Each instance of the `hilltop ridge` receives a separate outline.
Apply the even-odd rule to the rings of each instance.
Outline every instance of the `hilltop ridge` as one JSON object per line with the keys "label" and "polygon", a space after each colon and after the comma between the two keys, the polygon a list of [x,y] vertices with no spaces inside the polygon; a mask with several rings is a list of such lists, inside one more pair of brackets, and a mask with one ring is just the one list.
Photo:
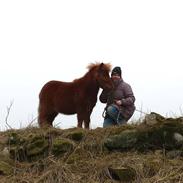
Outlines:
{"label": "hilltop ridge", "polygon": [[179,182],[183,182],[183,118],[166,118],[156,113],[152,113],[140,124],[134,124],[117,127],[103,128],[97,128],[93,130],[87,130],[78,128],[66,129],[65,130],[54,128],[30,128],[15,130],[8,130],[5,132],[0,132],[0,182],[5,183],[19,182],[22,183],[52,183],[71,183],[76,182],[87,183],[105,183],[126,182],[143,183],[150,182],[148,183]]}

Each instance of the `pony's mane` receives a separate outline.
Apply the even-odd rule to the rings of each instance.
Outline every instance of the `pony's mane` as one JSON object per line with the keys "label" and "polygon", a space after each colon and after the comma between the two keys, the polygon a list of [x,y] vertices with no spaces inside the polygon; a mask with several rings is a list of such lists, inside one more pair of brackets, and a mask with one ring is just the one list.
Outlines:
{"label": "pony's mane", "polygon": [[[100,66],[101,63],[97,62],[95,63],[90,63],[87,67],[89,70],[90,71]],[[103,68],[107,71],[110,72],[111,70],[111,64],[109,63],[105,63],[107,64],[103,64]]]}
{"label": "pony's mane", "polygon": [[[91,63],[87,66],[88,70],[87,74],[86,72],[85,75],[83,77],[76,79],[73,80],[74,83],[80,82],[81,81],[87,76],[94,70],[96,69],[96,71],[98,67],[99,68],[101,63],[97,62],[95,63]],[[108,72],[112,71],[111,70],[111,64],[109,63],[105,63],[107,64],[103,64],[103,66],[102,66],[104,70],[106,70]]]}

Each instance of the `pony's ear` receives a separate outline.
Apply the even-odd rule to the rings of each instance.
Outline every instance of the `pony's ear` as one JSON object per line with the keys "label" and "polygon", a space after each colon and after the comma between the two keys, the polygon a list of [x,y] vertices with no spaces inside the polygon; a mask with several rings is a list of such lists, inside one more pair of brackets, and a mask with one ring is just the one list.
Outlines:
{"label": "pony's ear", "polygon": [[99,70],[101,70],[104,65],[104,63],[101,63],[99,66]]}

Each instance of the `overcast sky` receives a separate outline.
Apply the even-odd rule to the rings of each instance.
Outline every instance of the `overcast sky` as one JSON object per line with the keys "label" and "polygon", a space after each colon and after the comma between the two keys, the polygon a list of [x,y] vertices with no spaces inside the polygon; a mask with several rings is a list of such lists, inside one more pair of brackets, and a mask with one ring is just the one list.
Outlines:
{"label": "overcast sky", "polygon": [[[13,100],[13,105],[7,122],[14,128],[26,127],[33,118],[37,116],[38,100],[39,93],[42,87],[47,81],[52,80],[71,81],[84,75],[87,71],[86,67],[89,63],[98,61],[103,62],[110,62],[113,66],[121,66],[124,80],[132,86],[136,99],[136,107],[146,112],[154,111],[166,116],[179,116],[183,114],[183,44],[183,0],[155,0],[151,1],[145,0],[130,0],[126,1],[118,0],[70,0],[64,1],[28,0],[4,1],[0,1],[0,130],[6,129],[5,118],[7,114],[6,108]],[[91,118],[91,123],[92,129],[102,125],[103,121],[101,115],[105,106],[98,101],[96,106],[93,111]],[[77,126],[76,116],[67,116],[59,115],[53,124],[59,123],[59,128],[67,128]],[[138,119],[141,114],[136,111],[132,119]]]}

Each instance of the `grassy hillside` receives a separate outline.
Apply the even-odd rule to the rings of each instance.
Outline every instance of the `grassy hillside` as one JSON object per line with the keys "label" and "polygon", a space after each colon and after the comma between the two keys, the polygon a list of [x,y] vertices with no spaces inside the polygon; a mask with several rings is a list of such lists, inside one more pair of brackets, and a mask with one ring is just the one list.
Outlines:
{"label": "grassy hillside", "polygon": [[31,128],[16,130],[11,130],[0,133],[0,182],[9,183],[15,182],[26,183],[113,183],[117,182],[154,183],[183,182],[183,118],[166,118],[154,113],[144,120],[144,122],[138,125],[126,125],[118,127],[102,128],[98,128],[94,130],[87,130],[75,128],[63,130],[52,128],[47,129]]}

